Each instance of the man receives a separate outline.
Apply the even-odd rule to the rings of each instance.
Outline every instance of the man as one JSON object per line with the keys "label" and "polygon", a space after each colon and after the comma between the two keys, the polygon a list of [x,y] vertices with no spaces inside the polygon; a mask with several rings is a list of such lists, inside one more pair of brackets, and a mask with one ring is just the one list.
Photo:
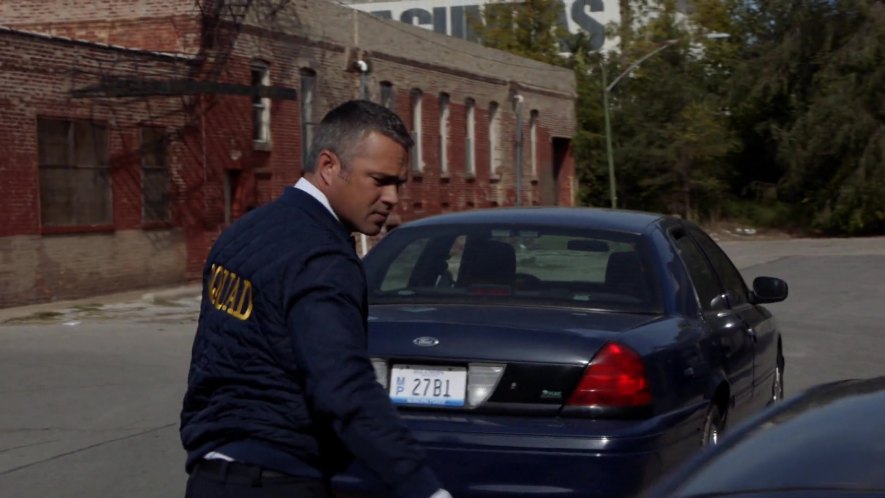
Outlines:
{"label": "man", "polygon": [[328,497],[330,476],[342,470],[356,457],[391,488],[391,495],[406,498],[449,497],[426,464],[423,451],[399,419],[389,398],[377,381],[367,354],[365,277],[350,234],[355,231],[371,235],[378,234],[398,200],[398,188],[407,180],[410,138],[401,120],[387,109],[367,101],[350,101],[332,110],[319,125],[302,178],[275,201],[248,213],[221,235],[209,254],[203,276],[204,291],[181,420],[181,437],[187,453],[188,497]]}

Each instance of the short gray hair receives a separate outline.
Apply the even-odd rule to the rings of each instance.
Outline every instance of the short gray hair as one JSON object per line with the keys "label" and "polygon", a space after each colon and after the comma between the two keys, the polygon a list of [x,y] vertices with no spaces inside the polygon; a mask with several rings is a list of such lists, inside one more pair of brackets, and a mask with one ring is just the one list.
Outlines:
{"label": "short gray hair", "polygon": [[340,157],[343,163],[350,159],[353,147],[370,133],[375,132],[380,133],[397,142],[408,151],[414,143],[408,131],[399,116],[385,107],[367,100],[351,100],[336,107],[327,113],[318,126],[306,162],[302,167],[303,173],[310,173],[316,170],[318,158],[323,150],[331,151]]}

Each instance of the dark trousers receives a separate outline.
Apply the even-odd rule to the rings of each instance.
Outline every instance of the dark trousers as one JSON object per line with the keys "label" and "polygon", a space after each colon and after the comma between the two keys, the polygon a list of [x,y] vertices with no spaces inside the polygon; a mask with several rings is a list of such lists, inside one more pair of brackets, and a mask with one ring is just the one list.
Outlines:
{"label": "dark trousers", "polygon": [[209,460],[198,463],[190,475],[187,483],[186,498],[332,498],[328,482],[316,479],[290,476],[252,465],[238,462],[227,462],[220,460]]}

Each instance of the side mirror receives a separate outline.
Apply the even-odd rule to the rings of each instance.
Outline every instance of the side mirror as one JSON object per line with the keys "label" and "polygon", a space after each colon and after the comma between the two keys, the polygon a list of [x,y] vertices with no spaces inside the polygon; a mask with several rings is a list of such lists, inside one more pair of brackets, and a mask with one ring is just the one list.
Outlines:
{"label": "side mirror", "polygon": [[753,282],[752,301],[757,304],[768,303],[772,303],[784,301],[788,295],[788,284],[783,280],[778,278],[762,276],[755,278]]}

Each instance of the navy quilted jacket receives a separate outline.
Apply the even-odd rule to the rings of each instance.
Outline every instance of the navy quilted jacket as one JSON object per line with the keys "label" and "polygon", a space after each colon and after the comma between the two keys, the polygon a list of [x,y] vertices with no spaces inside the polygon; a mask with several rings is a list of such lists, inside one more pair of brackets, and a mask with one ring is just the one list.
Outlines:
{"label": "navy quilted jacket", "polygon": [[181,439],[188,454],[187,471],[209,451],[219,451],[238,460],[295,475],[324,478],[344,469],[355,456],[391,487],[395,496],[427,498],[441,486],[426,465],[423,451],[399,419],[389,397],[377,381],[367,353],[365,276],[348,231],[314,197],[291,186],[280,198],[245,215],[221,235],[211,251],[204,270],[201,310],[181,418]]}

